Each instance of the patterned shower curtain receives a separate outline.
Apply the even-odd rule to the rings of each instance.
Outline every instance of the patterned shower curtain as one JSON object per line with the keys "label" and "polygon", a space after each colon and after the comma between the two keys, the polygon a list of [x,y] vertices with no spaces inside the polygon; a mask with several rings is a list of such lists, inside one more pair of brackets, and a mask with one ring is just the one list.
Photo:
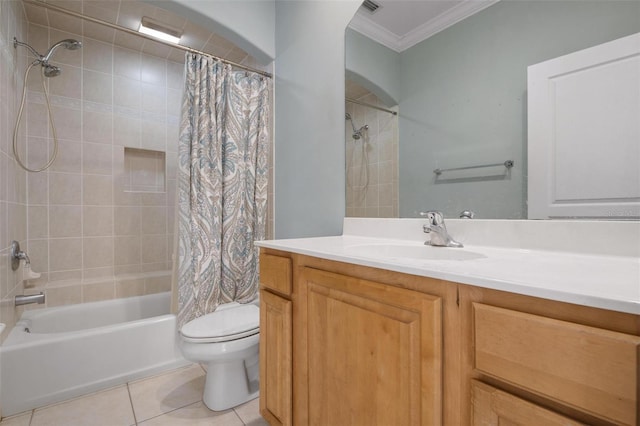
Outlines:
{"label": "patterned shower curtain", "polygon": [[203,55],[186,54],[186,81],[184,91],[178,155],[178,178],[177,255],[173,282],[177,287],[177,303],[179,327],[193,319],[214,311],[219,304],[233,301],[248,302],[255,297],[258,287],[258,251],[253,242],[264,238],[267,200],[269,87],[267,79],[255,73],[232,70],[230,66]]}

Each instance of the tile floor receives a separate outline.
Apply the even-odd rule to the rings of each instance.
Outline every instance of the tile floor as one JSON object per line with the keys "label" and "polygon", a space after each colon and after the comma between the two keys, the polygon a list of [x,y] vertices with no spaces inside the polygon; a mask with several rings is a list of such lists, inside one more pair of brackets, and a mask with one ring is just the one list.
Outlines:
{"label": "tile floor", "polygon": [[218,426],[263,426],[268,424],[259,414],[259,398],[235,408],[221,412],[210,411],[201,401],[206,371],[199,365],[195,364],[159,375],[131,382],[120,386],[16,415],[2,420],[0,426],[178,426],[182,425],[197,426],[205,425]]}

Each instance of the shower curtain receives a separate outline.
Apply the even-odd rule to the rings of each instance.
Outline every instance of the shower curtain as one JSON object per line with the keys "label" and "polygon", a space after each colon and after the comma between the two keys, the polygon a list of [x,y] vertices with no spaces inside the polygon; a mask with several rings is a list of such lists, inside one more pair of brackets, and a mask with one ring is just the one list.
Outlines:
{"label": "shower curtain", "polygon": [[254,299],[258,288],[258,249],[254,247],[254,241],[264,239],[265,231],[267,197],[268,149],[269,81],[258,74],[242,71],[233,71],[231,67],[209,57],[187,53],[185,67],[186,71],[178,154],[178,175],[177,238],[174,271],[174,282],[179,326],[193,319],[214,311],[219,304],[234,301],[242,303]]}

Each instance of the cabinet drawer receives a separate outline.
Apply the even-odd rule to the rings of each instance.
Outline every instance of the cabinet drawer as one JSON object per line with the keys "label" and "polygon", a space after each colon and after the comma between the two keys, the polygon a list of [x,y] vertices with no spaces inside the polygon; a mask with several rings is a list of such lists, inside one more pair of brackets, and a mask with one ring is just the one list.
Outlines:
{"label": "cabinet drawer", "polygon": [[291,295],[292,283],[292,271],[291,260],[290,258],[262,253],[260,255],[260,284],[264,287],[287,296]]}
{"label": "cabinet drawer", "polygon": [[622,424],[635,425],[638,421],[638,391],[640,337],[586,326],[481,304],[474,303],[475,367],[479,371],[607,420]]}
{"label": "cabinet drawer", "polygon": [[510,425],[529,426],[582,426],[583,424],[527,401],[521,399],[510,394],[478,381],[472,381],[472,426]]}

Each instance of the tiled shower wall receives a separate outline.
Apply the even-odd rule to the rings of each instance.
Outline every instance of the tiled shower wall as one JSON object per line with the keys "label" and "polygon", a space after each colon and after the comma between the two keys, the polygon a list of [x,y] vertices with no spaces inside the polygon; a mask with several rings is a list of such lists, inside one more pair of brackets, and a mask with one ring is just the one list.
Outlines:
{"label": "tiled shower wall", "polygon": [[[366,125],[370,126],[368,131],[363,134],[363,138],[355,141],[352,136],[353,132],[350,121],[345,122],[346,164],[346,217],[398,217],[398,143],[399,137],[397,116],[365,106],[346,102],[346,112],[350,114],[357,128]],[[361,96],[357,100],[388,109],[374,94],[369,92]]]}
{"label": "tiled shower wall", "polygon": [[[51,28],[29,24],[28,41],[37,51],[44,51],[59,40],[70,38],[83,40],[83,47],[77,51],[58,50],[53,58],[63,71],[61,75],[48,80],[54,119],[59,140],[58,157],[53,166],[44,173],[30,173],[28,177],[28,243],[33,270],[42,274],[41,279],[31,281],[36,290],[45,287],[48,306],[94,301],[169,290],[175,199],[176,156],[183,75],[183,64]],[[43,164],[53,148],[52,131],[47,125],[47,112],[39,75],[32,72],[26,114],[29,166],[34,167]]]}
{"label": "tiled shower wall", "polygon": [[[9,245],[12,240],[18,240],[23,248],[27,248],[27,207],[26,172],[22,171],[16,163],[11,152],[13,129],[21,94],[23,73],[27,63],[26,57],[13,48],[13,36],[25,38],[27,26],[25,22],[21,5],[15,2],[0,1],[0,321],[8,327],[0,337],[5,337],[8,331],[15,323],[15,310],[13,301],[15,294],[21,294],[23,290],[20,271],[13,272],[10,267]],[[24,125],[19,133],[20,146],[25,147]]]}

